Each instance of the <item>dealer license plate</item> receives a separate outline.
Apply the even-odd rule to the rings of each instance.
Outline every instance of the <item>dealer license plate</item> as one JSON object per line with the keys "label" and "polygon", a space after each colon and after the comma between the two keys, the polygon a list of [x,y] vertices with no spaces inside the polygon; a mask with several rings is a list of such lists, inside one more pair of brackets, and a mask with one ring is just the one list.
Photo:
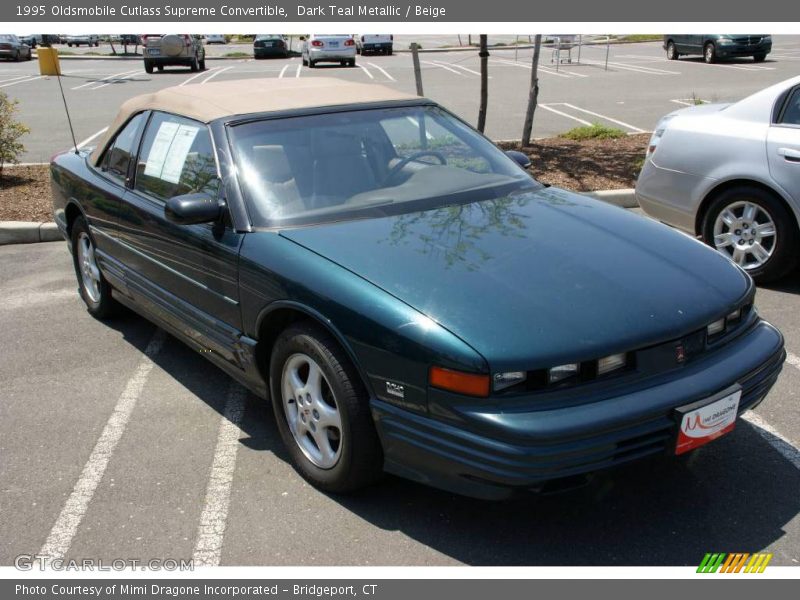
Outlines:
{"label": "dealer license plate", "polygon": [[679,455],[712,441],[726,434],[734,429],[741,395],[741,388],[737,386],[707,399],[677,409],[680,422],[675,450],[675,454]]}

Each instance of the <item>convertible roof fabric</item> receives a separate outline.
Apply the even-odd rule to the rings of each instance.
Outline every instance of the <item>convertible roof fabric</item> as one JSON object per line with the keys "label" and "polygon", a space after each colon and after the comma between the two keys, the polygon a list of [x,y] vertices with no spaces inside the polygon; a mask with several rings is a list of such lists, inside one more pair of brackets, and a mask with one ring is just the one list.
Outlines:
{"label": "convertible roof fabric", "polygon": [[217,119],[236,115],[351,104],[413,99],[417,97],[381,85],[357,83],[331,78],[314,77],[305,79],[293,78],[248,79],[169,87],[155,92],[134,97],[123,104],[108,131],[91,155],[91,161],[96,164],[108,142],[133,115],[144,110],[158,110],[183,116],[207,123]]}

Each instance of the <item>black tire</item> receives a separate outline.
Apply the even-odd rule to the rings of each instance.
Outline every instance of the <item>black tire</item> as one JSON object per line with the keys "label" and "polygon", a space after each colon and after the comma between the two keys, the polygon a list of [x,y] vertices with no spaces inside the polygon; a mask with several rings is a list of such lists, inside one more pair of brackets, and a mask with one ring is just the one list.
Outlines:
{"label": "black tire", "polygon": [[356,66],[356,60],[354,59],[350,59],[349,63],[348,63],[351,68]]}
{"label": "black tire", "polygon": [[95,245],[87,224],[83,217],[79,217],[72,223],[71,237],[73,264],[78,282],[79,291],[80,295],[87,307],[88,312],[94,317],[101,320],[110,317],[116,312],[118,305],[112,296],[111,286],[101,274],[98,286],[99,296],[96,300],[92,298],[83,278],[82,271],[82,266],[79,262],[79,250],[78,246],[84,235],[94,249]]}
{"label": "black tire", "polygon": [[677,60],[679,57],[675,45],[673,41],[669,41],[667,45],[666,51],[668,60]]}
{"label": "black tire", "polygon": [[163,66],[165,65],[157,65],[157,67],[156,67],[159,73],[163,73],[165,67]]}
{"label": "black tire", "polygon": [[393,49],[391,48],[390,47],[387,51],[387,55],[391,56],[393,53]]}
{"label": "black tire", "polygon": [[702,239],[714,248],[714,223],[725,208],[737,202],[747,201],[757,205],[770,216],[775,225],[775,237],[770,258],[760,266],[746,269],[757,283],[767,283],[778,279],[785,275],[797,265],[800,248],[800,235],[796,221],[779,198],[762,188],[753,186],[741,186],[724,191],[715,198],[708,207],[702,223]]}
{"label": "black tire", "polygon": [[349,65],[349,61],[344,60],[340,61],[340,67],[345,67]]}
{"label": "black tire", "polygon": [[21,60],[20,52],[21,51],[17,50],[14,57],[14,61],[16,62],[20,62]]}
{"label": "black tire", "polygon": [[[382,473],[383,457],[382,449],[372,420],[367,393],[355,369],[346,354],[332,336],[321,327],[311,322],[300,322],[291,326],[281,333],[273,347],[269,368],[270,372],[270,394],[278,428],[296,469],[308,481],[316,487],[327,492],[344,493],[355,491],[376,481]],[[317,363],[334,398],[336,407],[341,417],[341,431],[339,457],[331,468],[321,468],[313,463],[300,447],[289,427],[282,392],[282,378],[283,368],[290,359],[298,354],[305,355]]]}
{"label": "black tire", "polygon": [[311,68],[315,68],[315,62],[313,61],[309,58],[308,63],[308,67]]}
{"label": "black tire", "polygon": [[703,56],[704,60],[707,64],[712,64],[717,62],[716,48],[713,42],[708,42],[704,47],[704,52]]}
{"label": "black tire", "polygon": [[[152,74],[154,69],[154,65],[151,62],[145,61],[144,66],[146,73],[151,74]],[[163,69],[163,66],[159,66],[159,70]]]}
{"label": "black tire", "polygon": [[201,71],[205,71],[206,70],[206,66],[205,57],[203,59],[199,61],[199,67]]}
{"label": "black tire", "polygon": [[308,62],[305,58],[301,57],[303,67],[304,66],[308,66]]}
{"label": "black tire", "polygon": [[754,63],[755,62],[764,62],[766,58],[767,54],[765,53],[761,53],[753,56]]}
{"label": "black tire", "polygon": [[190,68],[191,72],[198,72],[200,69],[198,58],[195,54],[195,57],[194,55],[190,64]]}

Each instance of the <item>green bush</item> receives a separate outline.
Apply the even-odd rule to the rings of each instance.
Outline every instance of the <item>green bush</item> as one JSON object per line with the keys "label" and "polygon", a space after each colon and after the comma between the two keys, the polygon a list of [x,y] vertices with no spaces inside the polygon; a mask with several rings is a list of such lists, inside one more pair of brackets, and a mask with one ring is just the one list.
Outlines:
{"label": "green bush", "polygon": [[19,154],[25,151],[24,145],[19,141],[21,137],[31,131],[25,125],[15,120],[15,114],[17,110],[18,100],[11,101],[5,93],[0,91],[0,176],[2,176],[3,168],[5,164],[19,164]]}
{"label": "green bush", "polygon": [[584,126],[578,127],[560,135],[559,137],[577,141],[581,141],[591,139],[614,139],[623,137],[627,134],[623,130],[598,123],[595,123],[589,126]]}

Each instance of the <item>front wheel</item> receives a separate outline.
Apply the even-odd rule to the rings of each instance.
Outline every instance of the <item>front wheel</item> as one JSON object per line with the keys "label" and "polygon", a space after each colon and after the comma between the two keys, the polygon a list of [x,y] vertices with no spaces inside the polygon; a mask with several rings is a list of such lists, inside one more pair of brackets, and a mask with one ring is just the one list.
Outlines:
{"label": "front wheel", "polygon": [[112,315],[116,307],[116,302],[112,297],[111,287],[105,279],[99,269],[96,258],[95,245],[87,224],[83,217],[78,217],[73,224],[71,234],[73,262],[79,285],[79,291],[89,313],[96,318],[104,319]]}
{"label": "front wheel", "polygon": [[199,67],[201,71],[205,71],[206,69],[206,65],[205,56],[203,59],[199,61]]}
{"label": "front wheel", "polygon": [[716,198],[709,207],[703,222],[702,236],[705,242],[730,258],[745,270],[759,283],[766,283],[780,278],[794,268],[798,261],[798,242],[799,238],[797,224],[782,202],[772,194],[758,187],[743,186],[725,191]]}
{"label": "front wheel", "polygon": [[704,48],[704,60],[707,64],[711,64],[717,61],[716,49],[714,43],[708,42]]}
{"label": "front wheel", "polygon": [[764,62],[766,58],[767,55],[765,53],[761,53],[753,56],[754,63],[755,62]]}
{"label": "front wheel", "polygon": [[191,72],[198,72],[200,68],[199,63],[197,56],[194,56],[191,61],[190,68]]}
{"label": "front wheel", "polygon": [[375,481],[381,473],[383,460],[382,451],[371,417],[368,395],[348,357],[333,337],[318,325],[308,322],[302,322],[291,326],[279,336],[273,348],[270,364],[270,393],[278,428],[296,469],[314,486],[327,492],[344,493],[354,491]]}
{"label": "front wheel", "polygon": [[[153,73],[154,69],[154,65],[150,62],[145,61],[144,66],[146,73],[151,74]],[[160,71],[163,67],[159,67]]]}
{"label": "front wheel", "polygon": [[667,60],[678,60],[678,54],[674,42],[670,41],[667,46]]}

